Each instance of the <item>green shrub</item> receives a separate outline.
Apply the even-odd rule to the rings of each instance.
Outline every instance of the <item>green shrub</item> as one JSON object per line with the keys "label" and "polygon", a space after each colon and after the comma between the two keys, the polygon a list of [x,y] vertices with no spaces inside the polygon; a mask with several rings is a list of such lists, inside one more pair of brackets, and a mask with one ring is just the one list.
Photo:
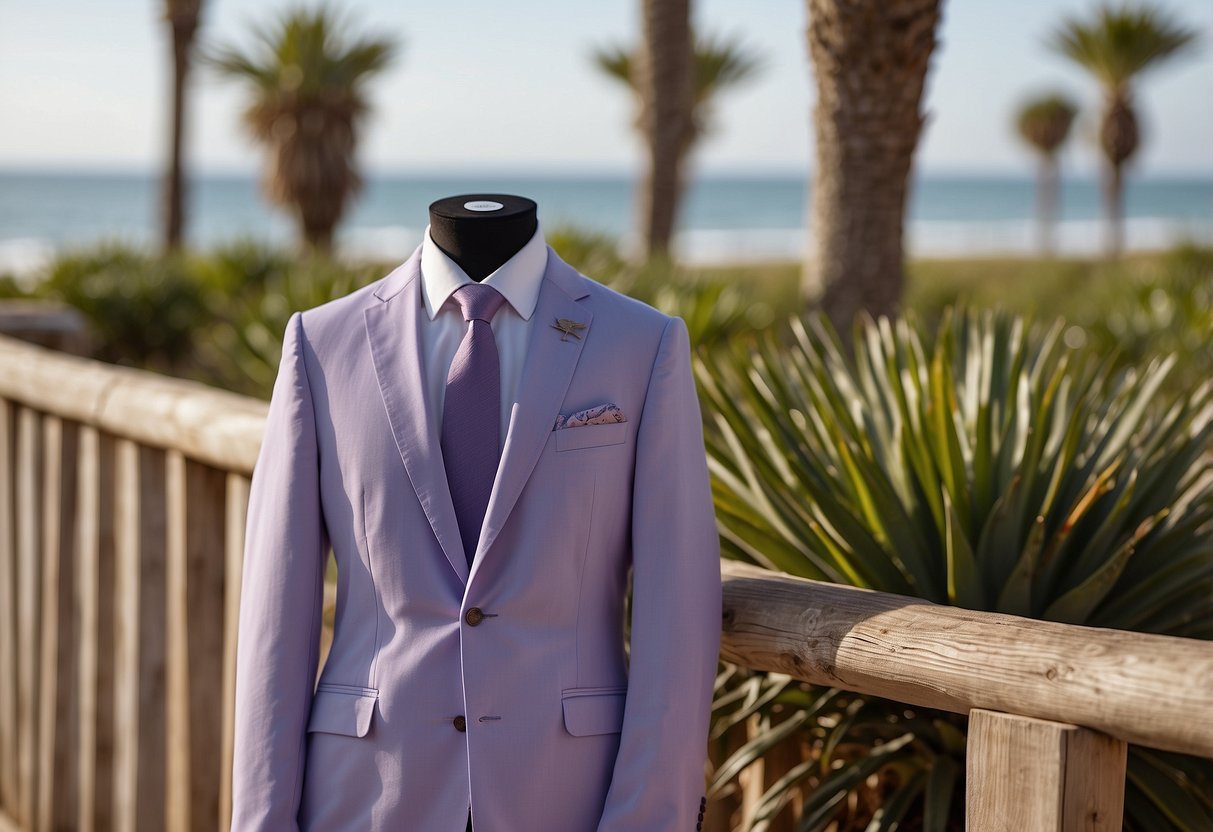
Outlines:
{"label": "green shrub", "polygon": [[562,226],[545,235],[549,243],[565,261],[586,275],[612,288],[685,320],[692,344],[713,346],[724,343],[737,335],[770,326],[774,316],[772,305],[742,280],[715,275],[708,271],[687,268],[667,259],[655,259],[639,263],[629,263],[618,254],[618,241],[607,235],[583,231],[570,226]]}
{"label": "green shrub", "polygon": [[1072,258],[990,258],[941,260],[921,259],[910,262],[906,306],[931,326],[938,322],[945,307],[955,304],[998,309],[1030,315],[1060,316],[1072,325],[1066,336],[1072,344],[1085,345],[1110,357],[1116,367],[1138,366],[1155,356],[1176,353],[1177,363],[1166,383],[1175,390],[1187,389],[1210,375],[1213,356],[1213,249],[1185,242],[1158,253],[1134,253],[1117,262]]}
{"label": "green shrub", "polygon": [[1142,264],[1132,272],[1102,309],[1095,309],[1074,318],[1085,330],[1093,348],[1105,354],[1115,354],[1118,365],[1140,365],[1153,356],[1173,353],[1180,359],[1168,382],[1178,389],[1191,388],[1213,375],[1213,249],[1183,244],[1172,249],[1159,258]]}
{"label": "green shrub", "polygon": [[46,270],[31,281],[10,280],[0,285],[3,296],[32,296],[62,301],[81,311],[89,325],[96,359],[194,379],[241,393],[268,398],[277,369],[283,332],[290,313],[339,297],[387,273],[392,265],[374,264],[350,266],[322,257],[299,259],[291,251],[244,238],[203,253],[189,251],[163,256],[117,241],[61,253]]}
{"label": "green shrub", "polygon": [[[1046,329],[1009,314],[946,310],[933,340],[911,319],[857,325],[852,358],[823,319],[793,320],[787,332],[767,332],[728,351],[701,355],[696,366],[702,386],[715,503],[725,554],[793,574],[920,597],[941,603],[1059,621],[1207,639],[1213,638],[1213,479],[1207,450],[1212,432],[1213,389],[1208,380],[1189,392],[1162,392],[1174,356],[1121,370],[1096,352],[1066,346],[1062,321]],[[821,829],[850,810],[847,795],[862,790],[868,773],[884,771],[884,820],[917,811],[929,830],[962,820],[956,781],[963,773],[963,717],[835,691],[819,691],[782,676],[759,683],[768,698],[749,710],[793,709],[819,755],[774,791],[783,793],[811,784],[800,829]],[[1126,829],[1213,827],[1213,762],[1133,747],[1130,751]],[[731,695],[722,693],[718,717],[728,724],[745,711]],[[722,788],[738,767],[736,759],[723,766],[714,788]],[[788,795],[771,793],[764,805],[777,810]],[[767,749],[760,736],[745,754]]]}
{"label": "green shrub", "polygon": [[57,257],[35,286],[35,296],[58,300],[77,308],[85,317],[95,346],[94,358],[171,374],[186,374],[192,362],[194,334],[210,320],[202,292],[189,273],[187,260],[182,257],[159,258],[122,243],[104,243],[94,247],[67,252]]}
{"label": "green shrub", "polygon": [[254,246],[239,245],[211,258],[199,275],[201,284],[206,287],[213,312],[211,324],[199,332],[195,346],[197,358],[211,384],[268,400],[276,376],[286,324],[293,311],[307,309],[345,295],[386,274],[391,267],[378,264],[350,266],[326,257],[297,260],[288,253]]}

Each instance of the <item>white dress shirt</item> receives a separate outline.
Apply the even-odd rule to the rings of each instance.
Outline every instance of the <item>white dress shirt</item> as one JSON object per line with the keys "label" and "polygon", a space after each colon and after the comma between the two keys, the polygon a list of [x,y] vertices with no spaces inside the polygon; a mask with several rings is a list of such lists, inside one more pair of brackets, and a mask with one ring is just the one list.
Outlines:
{"label": "white dress shirt", "polygon": [[[547,261],[547,244],[539,227],[524,246],[482,281],[500,292],[506,301],[492,318],[491,325],[499,352],[502,400],[499,445],[504,443],[527,349],[533,314]],[[454,356],[466,332],[467,324],[451,294],[463,284],[474,282],[463,269],[433,242],[428,223],[422,240],[421,267],[424,298],[428,319],[422,331],[422,348],[425,365],[431,417],[440,434],[447,375]]]}

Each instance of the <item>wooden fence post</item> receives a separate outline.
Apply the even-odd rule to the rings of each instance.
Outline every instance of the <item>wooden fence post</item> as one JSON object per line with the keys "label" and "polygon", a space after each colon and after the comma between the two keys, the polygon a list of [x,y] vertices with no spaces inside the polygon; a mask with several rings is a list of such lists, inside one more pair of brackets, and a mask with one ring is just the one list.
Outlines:
{"label": "wooden fence post", "polygon": [[222,742],[220,752],[219,810],[221,831],[229,829],[232,815],[232,782],[234,727],[235,722],[234,705],[237,635],[238,629],[244,542],[249,492],[251,485],[250,476],[230,471],[226,477],[224,520],[224,567],[226,577],[224,587],[222,679]]}
{"label": "wooden fence post", "polygon": [[38,723],[36,717],[39,676],[37,660],[41,650],[40,627],[41,574],[39,506],[38,500],[41,495],[41,418],[39,412],[27,407],[18,407],[16,417],[16,552],[17,556],[16,593],[17,672],[16,681],[17,796],[14,812],[16,824],[33,827],[36,822]]}
{"label": "wooden fence post", "polygon": [[189,459],[177,449],[167,451],[167,495],[166,518],[168,538],[166,574],[168,627],[166,720],[167,726],[167,832],[214,831],[220,829],[221,789],[222,709],[223,691],[216,681],[222,677],[224,625],[224,515],[227,472]]}
{"label": "wooden fence post", "polygon": [[114,595],[114,437],[90,425],[81,424],[79,438],[76,564],[77,579],[75,596],[78,613],[79,722],[77,758],[79,803],[75,829],[81,832],[110,829],[113,797],[114,701],[113,673],[115,600]]}
{"label": "wooden fence post", "polygon": [[115,687],[114,810],[113,829],[118,832],[165,828],[166,817],[165,650],[166,480],[165,450],[120,438],[116,447],[115,590],[117,601],[115,628],[114,682]]}
{"label": "wooden fence post", "polygon": [[[6,681],[0,685],[0,806],[14,812],[19,804],[17,702],[18,658],[18,623],[16,612],[18,561],[15,528],[15,493],[17,485],[15,436],[17,432],[16,417],[18,406],[6,400],[0,400],[0,678]],[[4,823],[4,812],[0,809],[0,830]]]}
{"label": "wooden fence post", "polygon": [[970,715],[967,752],[966,826],[969,832],[1025,832],[1071,832],[1121,829],[1127,749],[1125,741],[1075,725],[974,708]]}
{"label": "wooden fence post", "polygon": [[37,659],[40,676],[38,706],[37,803],[35,829],[57,830],[73,828],[78,818],[78,770],[76,765],[79,702],[77,608],[74,602],[76,526],[77,522],[76,481],[78,423],[49,414],[42,415],[43,461],[41,507],[41,574],[40,653]]}

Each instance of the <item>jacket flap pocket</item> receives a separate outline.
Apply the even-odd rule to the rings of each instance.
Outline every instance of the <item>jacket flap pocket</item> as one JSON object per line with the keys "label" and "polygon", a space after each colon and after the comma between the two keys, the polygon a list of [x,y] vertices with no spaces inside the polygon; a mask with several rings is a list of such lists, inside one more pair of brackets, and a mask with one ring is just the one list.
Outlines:
{"label": "jacket flap pocket", "polygon": [[567,428],[555,429],[557,451],[597,446],[625,443],[629,423],[625,422],[615,422]]}
{"label": "jacket flap pocket", "polygon": [[622,731],[626,698],[626,687],[616,689],[582,690],[573,688],[562,691],[562,704],[565,727],[570,734],[577,736],[616,732]]}
{"label": "jacket flap pocket", "polygon": [[326,687],[317,689],[313,698],[309,719],[306,730],[340,734],[357,737],[365,736],[368,732],[377,698],[377,693],[369,691],[343,690]]}

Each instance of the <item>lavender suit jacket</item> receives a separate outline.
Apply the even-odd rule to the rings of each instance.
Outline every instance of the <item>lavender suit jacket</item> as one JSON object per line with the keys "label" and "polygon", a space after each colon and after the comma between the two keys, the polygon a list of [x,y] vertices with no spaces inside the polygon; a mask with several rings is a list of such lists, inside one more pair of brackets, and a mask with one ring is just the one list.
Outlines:
{"label": "lavender suit jacket", "polygon": [[[232,828],[238,832],[464,832],[469,806],[478,832],[690,832],[701,826],[709,716],[720,638],[721,591],[719,551],[685,323],[589,280],[550,249],[519,389],[473,564],[467,566],[441,458],[437,426],[428,420],[419,337],[424,317],[419,245],[409,259],[384,277],[336,300],[290,315],[249,497],[237,650]],[[315,688],[326,557],[330,546],[338,566],[334,639]],[[603,403],[617,404],[627,421],[553,430],[557,417]],[[633,594],[630,656],[622,648],[629,569]],[[551,326],[559,318],[585,323],[577,338]]]}

